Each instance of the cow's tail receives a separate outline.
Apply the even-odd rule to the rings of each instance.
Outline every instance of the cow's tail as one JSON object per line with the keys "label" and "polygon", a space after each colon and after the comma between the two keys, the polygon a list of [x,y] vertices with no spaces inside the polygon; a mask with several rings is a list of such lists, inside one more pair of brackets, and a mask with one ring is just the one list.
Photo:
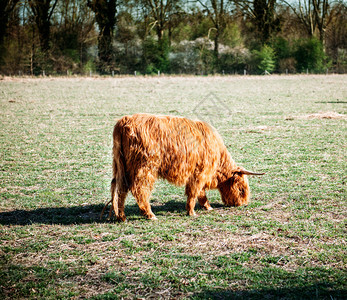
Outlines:
{"label": "cow's tail", "polygon": [[111,203],[111,207],[109,213],[109,218],[112,216],[112,210],[117,218],[119,214],[118,205],[118,198],[119,194],[127,183],[124,182],[125,178],[125,174],[124,157],[122,151],[122,127],[119,121],[114,127],[113,136],[113,178],[111,182],[111,200],[107,202],[105,206],[102,211],[101,218],[107,206]]}

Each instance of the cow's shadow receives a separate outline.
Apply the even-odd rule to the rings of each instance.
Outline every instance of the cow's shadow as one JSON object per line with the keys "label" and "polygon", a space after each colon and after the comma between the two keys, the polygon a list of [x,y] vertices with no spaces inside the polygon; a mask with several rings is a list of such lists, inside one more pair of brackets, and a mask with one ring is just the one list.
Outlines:
{"label": "cow's shadow", "polygon": [[[16,210],[4,212],[0,212],[0,225],[20,225],[43,224],[57,224],[64,225],[79,224],[102,223],[106,222],[110,206],[110,204],[106,210],[104,216],[100,219],[100,214],[105,204],[99,204],[95,205],[86,205],[66,207],[53,207],[39,208],[31,210]],[[180,215],[185,214],[185,201],[176,201],[172,200],[161,204],[151,204],[152,210],[156,215],[175,214]],[[137,204],[126,204],[125,211],[128,220],[141,217],[141,215]],[[214,204],[213,207],[220,207],[223,205]],[[196,210],[200,210],[199,205],[196,205]]]}

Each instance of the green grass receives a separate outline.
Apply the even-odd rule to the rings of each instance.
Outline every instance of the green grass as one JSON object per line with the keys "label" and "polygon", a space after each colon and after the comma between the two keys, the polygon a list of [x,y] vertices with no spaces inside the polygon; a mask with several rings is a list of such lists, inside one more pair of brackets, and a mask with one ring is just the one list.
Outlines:
{"label": "green grass", "polygon": [[[0,81],[0,194],[0,299],[66,299],[71,298],[116,299],[160,298],[171,299],[347,299],[346,252],[346,142],[347,76],[325,76],[213,77],[159,77],[7,79]],[[179,115],[209,121],[218,129],[234,159],[248,169],[268,173],[262,177],[250,177],[252,196],[249,207],[223,208],[218,191],[208,191],[208,197],[215,210],[207,213],[197,207],[198,218],[186,217],[184,189],[159,180],[151,198],[152,208],[159,220],[153,223],[141,217],[134,198],[129,194],[126,204],[127,223],[116,223],[99,220],[99,213],[110,196],[112,131],[118,117],[138,112]],[[341,118],[310,118],[311,113],[334,112],[346,115]]]}

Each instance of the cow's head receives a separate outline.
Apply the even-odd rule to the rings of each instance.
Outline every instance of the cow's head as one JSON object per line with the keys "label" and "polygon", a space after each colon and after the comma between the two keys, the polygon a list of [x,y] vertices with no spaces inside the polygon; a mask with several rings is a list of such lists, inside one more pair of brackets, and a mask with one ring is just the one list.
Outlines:
{"label": "cow's head", "polygon": [[250,190],[247,175],[264,175],[264,173],[256,173],[248,171],[242,168],[238,168],[233,174],[232,176],[225,181],[219,184],[218,188],[221,194],[222,199],[223,203],[227,206],[236,206],[247,205],[250,197]]}

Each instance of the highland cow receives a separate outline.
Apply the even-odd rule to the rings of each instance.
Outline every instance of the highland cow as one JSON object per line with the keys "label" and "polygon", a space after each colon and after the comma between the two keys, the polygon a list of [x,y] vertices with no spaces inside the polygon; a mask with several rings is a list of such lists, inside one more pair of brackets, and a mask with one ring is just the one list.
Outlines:
{"label": "highland cow", "polygon": [[125,200],[129,189],[134,196],[143,215],[149,219],[155,220],[156,216],[152,212],[149,199],[154,184],[158,177],[162,178],[176,185],[185,185],[185,193],[187,197],[186,207],[188,215],[192,216],[196,215],[194,208],[197,199],[201,207],[207,210],[213,210],[205,194],[205,190],[212,189],[219,189],[223,203],[227,206],[234,206],[247,205],[250,197],[250,192],[247,175],[262,175],[264,174],[250,172],[241,167],[237,166],[229,153],[220,136],[213,127],[203,121],[195,121],[182,117],[149,115],[145,114],[136,114],[132,116],[124,116],[116,123],[113,133],[113,178],[111,184],[111,200],[105,205],[103,213],[108,203],[112,203],[109,216],[113,211],[118,219],[124,221],[126,217],[124,212]]}

